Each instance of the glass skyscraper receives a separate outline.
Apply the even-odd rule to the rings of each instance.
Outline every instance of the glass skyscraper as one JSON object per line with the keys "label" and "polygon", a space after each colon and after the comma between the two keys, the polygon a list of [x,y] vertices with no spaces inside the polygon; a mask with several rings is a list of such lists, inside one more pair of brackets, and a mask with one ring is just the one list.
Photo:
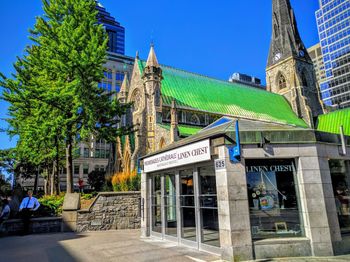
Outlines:
{"label": "glass skyscraper", "polygon": [[320,8],[316,13],[316,17],[320,41],[322,49],[323,57],[325,68],[326,79],[320,83],[322,99],[327,106],[339,107],[340,108],[350,107],[350,0],[319,0]]}
{"label": "glass skyscraper", "polygon": [[125,28],[121,26],[119,22],[116,21],[114,17],[111,16],[109,12],[107,12],[105,8],[98,2],[97,1],[96,7],[99,12],[97,18],[99,23],[103,24],[107,33],[109,38],[108,47],[108,51],[111,52],[123,55],[125,54]]}

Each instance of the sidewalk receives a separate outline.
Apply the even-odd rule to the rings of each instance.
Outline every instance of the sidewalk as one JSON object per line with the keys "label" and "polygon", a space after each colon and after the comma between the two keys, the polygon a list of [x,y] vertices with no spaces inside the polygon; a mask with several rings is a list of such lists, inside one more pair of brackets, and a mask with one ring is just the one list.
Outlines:
{"label": "sidewalk", "polygon": [[127,230],[125,231],[111,231],[82,233],[84,234],[67,233],[32,235],[21,237],[14,237],[0,238],[0,262],[85,262],[112,262],[116,261],[121,262],[152,262],[158,261],[179,262],[189,262],[218,261],[220,257],[184,247],[179,247],[175,244],[167,242],[148,239],[140,240],[140,230]]}
{"label": "sidewalk", "polygon": [[[115,231],[93,232],[80,234],[70,233],[43,234],[37,235],[30,235],[22,237],[14,237],[0,238],[0,262],[87,262],[125,262],[154,262],[158,261],[173,262],[216,262],[220,261],[219,255],[217,256],[185,247],[180,247],[175,244],[170,242],[150,239],[140,239],[140,230],[126,230],[124,231]],[[274,261],[293,262],[307,262],[350,261],[350,255],[345,256],[314,258],[316,257],[293,258],[268,259],[256,260],[262,262]]]}

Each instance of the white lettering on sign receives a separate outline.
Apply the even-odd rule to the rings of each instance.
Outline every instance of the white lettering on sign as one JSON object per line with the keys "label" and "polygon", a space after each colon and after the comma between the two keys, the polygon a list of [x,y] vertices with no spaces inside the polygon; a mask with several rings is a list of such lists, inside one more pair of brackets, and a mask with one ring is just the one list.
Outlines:
{"label": "white lettering on sign", "polygon": [[200,142],[199,142],[182,147],[163,153],[150,157],[144,159],[144,171],[146,173],[160,170],[180,166],[210,160],[211,156],[210,151],[210,140],[205,140]]}
{"label": "white lettering on sign", "polygon": [[218,159],[216,160],[215,161],[215,170],[221,170],[226,168],[226,164],[224,159]]}

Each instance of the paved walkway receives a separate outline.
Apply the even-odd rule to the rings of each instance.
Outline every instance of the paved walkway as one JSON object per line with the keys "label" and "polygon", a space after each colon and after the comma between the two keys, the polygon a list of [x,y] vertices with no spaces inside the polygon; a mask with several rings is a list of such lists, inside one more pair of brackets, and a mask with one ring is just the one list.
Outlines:
{"label": "paved walkway", "polygon": [[14,237],[0,238],[0,262],[57,262],[110,262],[114,261],[123,262],[153,262],[158,261],[173,262],[189,262],[218,261],[220,257],[184,247],[179,247],[172,243],[148,239],[144,240],[140,240],[140,230],[128,230],[126,231],[116,231],[94,232],[79,234],[69,233],[53,234],[30,235],[22,237]]}
{"label": "paved walkway", "polygon": [[[156,262],[160,261],[169,262],[216,262],[220,261],[219,257],[211,254],[184,247],[180,247],[170,242],[160,241],[148,239],[141,240],[139,230],[116,231],[94,232],[79,234],[72,233],[52,234],[31,235],[22,237],[14,237],[0,238],[0,262],[87,262],[112,262],[116,261],[121,262]],[[350,261],[350,255],[346,256],[342,256],[325,258],[288,258],[257,260],[265,262],[271,261],[296,262],[326,262],[331,261],[333,262]]]}

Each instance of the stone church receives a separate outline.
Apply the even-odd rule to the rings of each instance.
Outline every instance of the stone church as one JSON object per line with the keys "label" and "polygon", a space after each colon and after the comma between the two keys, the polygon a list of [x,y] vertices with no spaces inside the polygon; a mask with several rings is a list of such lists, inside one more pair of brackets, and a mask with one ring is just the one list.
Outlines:
{"label": "stone church", "polygon": [[195,134],[224,115],[238,119],[258,120],[263,122],[313,128],[318,115],[323,114],[323,109],[318,90],[312,61],[300,37],[294,13],[289,0],[273,0],[272,36],[266,71],[267,91],[258,89],[242,83],[233,83],[212,78],[159,64],[154,47],[151,46],[147,61],[142,61],[136,55],[133,71],[129,81],[125,76],[118,98],[121,103],[133,103],[131,111],[123,120],[123,125],[134,125],[137,132],[119,139],[117,145],[117,165],[119,171],[129,171],[137,168],[140,157],[160,149],[182,138]]}

